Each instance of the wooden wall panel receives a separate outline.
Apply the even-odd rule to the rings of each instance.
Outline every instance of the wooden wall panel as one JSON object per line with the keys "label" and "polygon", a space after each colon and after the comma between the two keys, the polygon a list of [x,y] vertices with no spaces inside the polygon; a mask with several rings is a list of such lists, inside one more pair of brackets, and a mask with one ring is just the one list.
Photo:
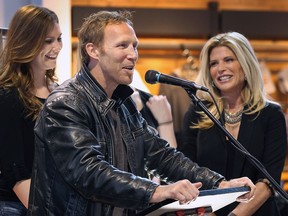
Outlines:
{"label": "wooden wall panel", "polygon": [[144,1],[136,0],[104,0],[100,1],[94,0],[72,0],[72,5],[79,6],[87,6],[108,7],[130,7],[151,8],[170,8],[177,9],[175,8],[190,9],[206,9],[208,2],[212,1],[210,0],[142,0]]}
{"label": "wooden wall panel", "polygon": [[[145,37],[170,37],[187,38],[191,37],[196,38],[207,38],[207,35],[213,34],[218,28],[217,14],[216,7],[208,10],[204,10],[164,9],[147,9],[128,7],[130,8],[124,8],[134,13],[133,20],[134,28],[138,36]],[[72,30],[73,36],[77,35],[77,32],[83,21],[87,17],[91,14],[104,9],[100,7],[73,6],[72,9]],[[104,10],[118,11],[123,8],[119,8],[109,7]],[[216,17],[216,20],[211,18]]]}
{"label": "wooden wall panel", "polygon": [[96,0],[71,0],[72,5],[83,6],[88,6],[111,7],[139,7],[143,8],[145,7],[150,8],[172,8],[177,9],[175,8],[194,9],[206,9],[209,2],[219,2],[219,10],[249,10],[288,11],[288,0],[146,0],[142,1],[136,0],[100,0],[102,1]]}
{"label": "wooden wall panel", "polygon": [[272,11],[274,12],[266,11],[243,11],[227,10],[223,10],[219,12],[220,28],[219,28],[221,32],[233,31],[237,31],[243,33],[247,38],[258,39],[266,39],[275,40],[288,39],[288,12],[278,12]]}

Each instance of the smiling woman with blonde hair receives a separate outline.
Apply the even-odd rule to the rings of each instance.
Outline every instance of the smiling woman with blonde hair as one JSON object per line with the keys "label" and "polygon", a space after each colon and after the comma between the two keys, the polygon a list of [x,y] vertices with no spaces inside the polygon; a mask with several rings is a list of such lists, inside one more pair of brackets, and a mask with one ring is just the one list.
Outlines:
{"label": "smiling woman with blonde hair", "polygon": [[[280,106],[267,98],[264,90],[261,69],[254,51],[247,38],[241,34],[236,32],[229,32],[216,35],[207,41],[203,48],[200,56],[201,68],[198,76],[195,82],[208,88],[216,100],[220,110],[220,115],[217,111],[216,107],[211,98],[207,93],[200,91],[196,92],[200,99],[204,101],[211,113],[219,120],[223,119],[223,124],[230,133],[236,139],[255,157],[263,164],[271,176],[279,183],[282,170],[284,165],[286,150],[286,134],[285,119]],[[230,142],[211,120],[203,113],[199,107],[191,105],[185,116],[183,124],[183,143],[177,147],[183,153],[201,166],[206,166],[220,173],[229,179],[241,176],[248,176],[256,185],[255,199],[248,203],[233,204],[226,208],[220,210],[216,215],[249,215],[270,216],[279,215],[277,209],[273,194],[274,190],[269,181],[259,173],[241,153],[234,148]]]}

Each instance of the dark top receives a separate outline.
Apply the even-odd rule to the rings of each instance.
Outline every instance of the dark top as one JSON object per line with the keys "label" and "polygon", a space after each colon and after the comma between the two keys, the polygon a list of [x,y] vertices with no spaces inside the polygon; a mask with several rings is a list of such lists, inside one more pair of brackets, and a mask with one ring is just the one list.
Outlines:
{"label": "dark top", "polygon": [[33,121],[31,117],[27,117],[22,103],[19,98],[18,92],[14,89],[10,90],[5,90],[0,87],[0,200],[5,201],[20,201],[12,190],[17,181],[28,179],[31,177],[32,166],[34,153],[34,133],[33,131],[35,122]]}
{"label": "dark top", "polygon": [[[228,179],[246,176],[250,178],[254,183],[259,179],[263,177],[249,161],[226,140],[223,132],[215,125],[212,128],[205,130],[194,129],[190,128],[192,122],[197,122],[199,115],[195,111],[200,109],[192,105],[189,109],[185,116],[183,124],[183,143],[178,148],[183,153],[201,166],[205,166],[223,175]],[[279,183],[281,174],[284,164],[286,149],[286,133],[285,120],[281,108],[277,105],[268,102],[267,105],[260,113],[258,117],[256,114],[250,115],[243,114],[238,136],[238,141],[248,150],[250,154],[257,158],[261,162],[272,177]],[[274,200],[270,199],[253,215],[270,216],[277,215],[276,213]],[[220,215],[227,215],[227,213],[219,214]]]}
{"label": "dark top", "polygon": [[152,95],[148,93],[138,89],[136,90],[138,91],[143,105],[143,107],[140,111],[140,112],[144,118],[148,123],[148,124],[156,129],[157,129],[158,125],[158,123],[156,119],[154,117],[152,113],[148,107],[147,107],[146,103]]}

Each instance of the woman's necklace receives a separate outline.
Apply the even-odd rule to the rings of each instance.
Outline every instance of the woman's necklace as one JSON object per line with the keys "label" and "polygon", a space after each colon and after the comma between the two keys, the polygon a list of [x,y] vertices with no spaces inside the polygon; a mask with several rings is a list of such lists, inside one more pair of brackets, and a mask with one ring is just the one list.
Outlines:
{"label": "woman's necklace", "polygon": [[224,109],[225,122],[231,125],[233,125],[239,123],[241,121],[243,112],[243,107],[242,109],[235,113],[231,113],[225,110]]}

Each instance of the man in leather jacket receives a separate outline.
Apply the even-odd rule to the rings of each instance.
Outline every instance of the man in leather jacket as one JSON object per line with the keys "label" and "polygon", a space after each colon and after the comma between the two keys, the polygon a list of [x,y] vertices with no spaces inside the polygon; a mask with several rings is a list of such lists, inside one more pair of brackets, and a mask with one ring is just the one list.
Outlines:
{"label": "man in leather jacket", "polygon": [[[230,187],[247,185],[251,187],[251,192],[245,197],[249,199],[253,196],[255,187],[251,181],[245,177],[224,182],[224,177],[206,168],[198,166],[157,136],[156,130],[148,125],[138,112],[135,105],[130,96],[133,90],[128,86],[131,82],[135,64],[138,58],[137,48],[138,41],[130,20],[132,14],[126,11],[114,12],[101,11],[88,17],[83,24],[79,32],[82,67],[75,77],[65,82],[52,92],[47,100],[35,127],[35,154],[29,204],[29,215],[81,216],[88,215],[135,215],[137,210],[143,209],[154,203],[169,199],[179,200],[180,203],[185,203],[194,199],[198,196],[200,187],[207,189],[215,187]],[[159,185],[146,178],[147,170],[161,178],[168,185]]]}

